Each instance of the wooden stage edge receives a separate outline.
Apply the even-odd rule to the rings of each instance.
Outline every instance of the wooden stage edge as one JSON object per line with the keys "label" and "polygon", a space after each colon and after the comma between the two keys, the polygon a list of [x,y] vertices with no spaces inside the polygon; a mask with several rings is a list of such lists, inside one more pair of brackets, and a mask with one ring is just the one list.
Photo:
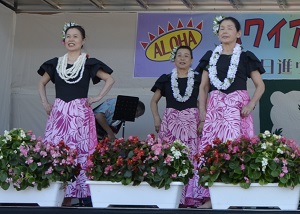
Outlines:
{"label": "wooden stage edge", "polygon": [[54,214],[52,213],[59,214],[87,214],[85,213],[92,214],[96,213],[99,214],[194,214],[198,213],[205,214],[242,214],[255,214],[253,213],[262,214],[269,214],[273,213],[277,214],[294,213],[300,213],[300,210],[295,210],[291,211],[287,210],[269,209],[268,208],[264,209],[233,209],[223,210],[201,209],[188,208],[172,209],[146,208],[127,208],[123,207],[117,208],[102,208],[80,207],[50,207],[16,206],[0,206],[0,213],[7,214],[5,213],[24,214]]}

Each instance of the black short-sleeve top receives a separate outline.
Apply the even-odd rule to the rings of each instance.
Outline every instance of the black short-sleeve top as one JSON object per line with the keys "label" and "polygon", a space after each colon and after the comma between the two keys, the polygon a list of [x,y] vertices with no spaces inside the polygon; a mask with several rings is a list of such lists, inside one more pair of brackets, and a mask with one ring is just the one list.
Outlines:
{"label": "black short-sleeve top", "polygon": [[[201,80],[201,75],[197,72],[195,72],[194,77],[194,84],[192,93],[190,98],[185,102],[180,102],[175,99],[173,95],[173,92],[171,86],[171,74],[164,74],[159,77],[152,88],[151,89],[152,92],[155,92],[158,88],[160,91],[162,96],[166,97],[166,107],[169,108],[173,108],[181,111],[185,109],[192,108],[197,108],[197,103],[199,92],[199,87]],[[187,86],[188,77],[185,78],[178,78],[178,83],[179,91],[181,96],[184,96]]]}
{"label": "black short-sleeve top", "polygon": [[[80,98],[87,98],[90,80],[91,78],[94,84],[100,83],[101,79],[96,75],[99,70],[100,69],[109,74],[110,74],[114,71],[111,68],[102,62],[94,58],[90,58],[86,59],[84,72],[81,80],[76,83],[72,84],[65,82],[58,74],[56,69],[58,61],[58,58],[54,58],[43,63],[37,71],[41,76],[46,72],[48,73],[52,81],[55,85],[56,94],[56,98],[59,98],[67,102]],[[68,68],[72,66],[68,64]],[[76,77],[74,80],[70,80],[72,81],[76,80]]]}
{"label": "black short-sleeve top", "polygon": [[[247,51],[241,53],[239,62],[238,67],[234,81],[229,88],[225,90],[220,90],[227,94],[231,93],[237,90],[247,90],[247,79],[250,78],[250,73],[257,70],[262,74],[266,72],[260,61],[251,51]],[[223,82],[227,75],[228,69],[230,64],[231,56],[233,55],[227,55],[221,54],[218,61],[216,65],[217,67],[217,77]],[[204,70],[208,71],[209,65],[209,61],[213,51],[208,51],[200,60],[198,65],[195,70],[201,72]],[[210,90],[219,90],[211,84],[210,86]]]}

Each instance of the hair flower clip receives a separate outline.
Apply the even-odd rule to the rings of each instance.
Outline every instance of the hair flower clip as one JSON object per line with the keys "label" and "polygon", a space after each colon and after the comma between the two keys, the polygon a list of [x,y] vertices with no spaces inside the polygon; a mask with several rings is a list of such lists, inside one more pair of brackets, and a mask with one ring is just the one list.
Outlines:
{"label": "hair flower clip", "polygon": [[221,15],[220,16],[216,16],[213,21],[213,32],[216,36],[218,34],[220,22],[225,18],[227,17]]}
{"label": "hair flower clip", "polygon": [[64,40],[65,39],[65,35],[66,31],[69,27],[76,26],[77,26],[79,25],[74,22],[66,22],[64,25],[62,33],[62,39]]}
{"label": "hair flower clip", "polygon": [[173,62],[175,61],[175,57],[178,47],[177,45],[176,48],[175,46],[171,52],[171,54],[169,59],[172,63]]}

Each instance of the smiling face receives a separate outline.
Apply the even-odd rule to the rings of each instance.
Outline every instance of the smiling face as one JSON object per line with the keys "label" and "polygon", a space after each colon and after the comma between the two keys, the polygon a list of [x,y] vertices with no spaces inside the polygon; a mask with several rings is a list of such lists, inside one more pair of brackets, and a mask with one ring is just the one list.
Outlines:
{"label": "smiling face", "polygon": [[185,48],[181,48],[179,49],[178,49],[176,54],[175,57],[175,61],[174,61],[177,68],[178,69],[189,69],[192,63],[192,54],[190,50]]}
{"label": "smiling face", "polygon": [[85,42],[85,38],[84,40],[82,33],[76,28],[71,28],[66,31],[65,41],[64,42],[66,47],[68,51],[74,51],[81,50],[82,47]]}
{"label": "smiling face", "polygon": [[237,30],[237,26],[235,24],[232,20],[225,20],[223,21],[222,21],[219,28],[219,32],[218,33],[219,39],[223,44],[227,44],[236,43],[237,38],[240,38],[241,34],[241,30]]}

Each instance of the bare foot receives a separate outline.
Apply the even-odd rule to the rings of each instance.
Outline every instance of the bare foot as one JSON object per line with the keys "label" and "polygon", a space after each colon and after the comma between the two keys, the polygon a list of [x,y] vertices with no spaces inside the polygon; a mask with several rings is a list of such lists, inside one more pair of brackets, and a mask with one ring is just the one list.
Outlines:
{"label": "bare foot", "polygon": [[203,204],[197,207],[197,208],[204,209],[211,209],[212,207],[211,200],[206,201],[204,204]]}

